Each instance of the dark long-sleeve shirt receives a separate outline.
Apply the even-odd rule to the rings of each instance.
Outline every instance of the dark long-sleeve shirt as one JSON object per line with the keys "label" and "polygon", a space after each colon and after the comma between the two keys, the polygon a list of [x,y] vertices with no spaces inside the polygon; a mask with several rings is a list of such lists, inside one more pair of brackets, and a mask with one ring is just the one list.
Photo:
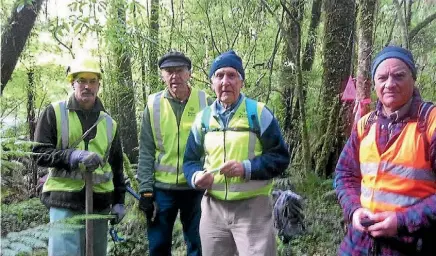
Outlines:
{"label": "dark long-sleeve shirt", "polygon": [[[69,159],[71,154],[75,149],[60,149],[56,148],[57,142],[57,137],[56,116],[53,106],[49,105],[42,113],[38,121],[35,133],[35,142],[40,143],[33,147],[33,152],[36,153],[35,160],[39,166],[63,169],[70,171]],[[113,193],[94,193],[94,208],[97,210],[102,210],[110,206],[110,204],[124,203],[124,198],[126,189],[123,174],[123,153],[120,139],[117,128],[110,150],[108,162],[112,168],[114,189]],[[85,190],[78,192],[57,192],[59,191],[44,192],[41,198],[44,204],[49,207],[61,207],[76,210],[83,210],[85,207]],[[72,95],[68,101],[67,108],[76,111],[82,126],[83,133],[89,129],[97,120],[101,111],[105,111],[101,101],[97,98],[94,107],[88,111],[81,110],[78,103]],[[92,129],[90,133],[84,138],[84,142],[87,143],[96,136],[96,129]]]}
{"label": "dark long-sleeve shirt", "polygon": [[[435,226],[436,214],[436,195],[433,195],[408,208],[403,212],[397,212],[398,234],[395,238],[387,238],[377,239],[377,241],[381,255],[404,255],[405,251],[407,255],[416,255],[417,247],[422,246],[422,251],[427,251],[429,247],[436,251],[436,239],[428,241],[429,237],[434,237]],[[357,133],[357,129],[355,127],[341,154],[336,167],[336,175],[335,182],[337,195],[344,214],[345,219],[350,223],[353,214],[355,210],[362,207],[360,202],[361,184],[361,175],[359,159],[359,150],[360,144]],[[408,113],[402,118],[393,119],[384,115],[382,109],[382,104],[378,101],[376,112],[377,146],[380,154],[386,151],[389,147],[398,137],[408,122],[417,120],[419,107],[422,102],[419,92],[415,89]],[[340,247],[339,255],[367,255],[373,247],[375,241],[366,233],[362,233],[353,229],[351,224],[350,224],[346,235]],[[436,132],[430,140],[429,154],[433,168],[436,166]],[[419,245],[419,239],[425,244]]]}

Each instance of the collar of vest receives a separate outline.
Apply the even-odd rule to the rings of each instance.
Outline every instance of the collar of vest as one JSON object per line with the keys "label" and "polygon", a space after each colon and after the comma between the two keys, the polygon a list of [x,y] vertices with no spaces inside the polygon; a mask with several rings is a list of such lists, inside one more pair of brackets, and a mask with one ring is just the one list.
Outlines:
{"label": "collar of vest", "polygon": [[[82,110],[79,104],[74,95],[73,93],[69,98],[67,104],[66,108],[68,109],[75,110]],[[91,108],[91,112],[99,112],[103,111],[106,112],[101,101],[97,95],[95,103],[92,109]]]}

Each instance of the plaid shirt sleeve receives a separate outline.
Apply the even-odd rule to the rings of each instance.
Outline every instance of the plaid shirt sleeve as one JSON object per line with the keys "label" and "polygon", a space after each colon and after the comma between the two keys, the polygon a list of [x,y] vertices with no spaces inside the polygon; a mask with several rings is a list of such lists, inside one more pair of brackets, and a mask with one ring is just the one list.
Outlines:
{"label": "plaid shirt sleeve", "polygon": [[352,132],[339,158],[335,172],[335,187],[339,202],[343,210],[345,220],[351,221],[351,217],[355,210],[362,207],[360,202],[361,184],[362,175],[361,177],[359,158],[359,140],[357,134],[357,129],[353,128]]}

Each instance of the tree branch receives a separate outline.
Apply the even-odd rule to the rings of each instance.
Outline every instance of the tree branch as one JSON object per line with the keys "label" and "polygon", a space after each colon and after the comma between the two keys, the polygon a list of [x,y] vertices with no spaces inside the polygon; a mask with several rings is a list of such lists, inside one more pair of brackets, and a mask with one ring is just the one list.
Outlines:
{"label": "tree branch", "polygon": [[425,19],[414,27],[410,32],[409,35],[409,41],[413,41],[412,40],[417,33],[419,32],[428,25],[434,20],[436,19],[436,12],[432,14]]}
{"label": "tree branch", "polygon": [[405,19],[401,10],[401,7],[399,2],[397,1],[399,0],[393,0],[397,13],[398,19],[399,17],[401,27],[403,31],[403,36],[402,34],[403,42],[403,46],[407,48],[409,48],[409,42],[408,29],[406,24]]}

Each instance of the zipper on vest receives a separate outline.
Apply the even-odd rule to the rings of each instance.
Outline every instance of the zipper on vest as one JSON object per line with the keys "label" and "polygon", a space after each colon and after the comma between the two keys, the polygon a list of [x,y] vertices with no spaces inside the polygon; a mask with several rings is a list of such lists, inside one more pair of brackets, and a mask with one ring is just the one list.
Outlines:
{"label": "zipper on vest", "polygon": [[[223,146],[224,152],[224,164],[226,161],[226,129],[224,129],[223,134],[224,148]],[[224,200],[227,200],[228,190],[228,182],[226,176],[224,176],[225,180],[225,196]]]}

